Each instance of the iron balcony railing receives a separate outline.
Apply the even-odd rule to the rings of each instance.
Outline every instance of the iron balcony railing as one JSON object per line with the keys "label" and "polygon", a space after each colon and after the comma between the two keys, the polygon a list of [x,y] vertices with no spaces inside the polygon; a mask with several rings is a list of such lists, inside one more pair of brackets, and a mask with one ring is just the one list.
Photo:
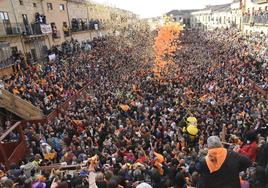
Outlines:
{"label": "iron balcony railing", "polygon": [[0,34],[1,36],[8,35],[20,35],[23,31],[23,24],[18,23],[17,25],[17,23],[3,22],[1,23],[0,24]]}
{"label": "iron balcony railing", "polygon": [[268,13],[263,13],[265,14],[259,14],[251,16],[243,16],[243,23],[247,23],[250,24],[248,23],[261,24],[268,24]]}
{"label": "iron balcony railing", "polygon": [[85,31],[90,30],[96,30],[95,24],[97,24],[97,28],[100,29],[101,27],[101,23],[97,20],[95,20],[87,22],[82,22],[84,23],[79,22],[79,20],[77,21],[73,21],[71,25],[70,31],[73,32]]}
{"label": "iron balcony railing", "polygon": [[26,24],[22,23],[11,23],[5,22],[7,23],[0,23],[0,36],[11,35],[41,35],[42,33],[41,28],[39,23]]}

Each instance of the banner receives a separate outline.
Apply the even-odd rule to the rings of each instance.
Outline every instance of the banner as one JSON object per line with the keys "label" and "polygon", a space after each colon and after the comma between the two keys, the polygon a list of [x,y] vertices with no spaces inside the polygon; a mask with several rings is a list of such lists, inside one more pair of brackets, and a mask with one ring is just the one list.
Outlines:
{"label": "banner", "polygon": [[49,61],[53,61],[56,60],[56,56],[53,52],[53,54],[51,54],[47,57],[49,57]]}
{"label": "banner", "polygon": [[43,34],[48,34],[52,33],[52,30],[51,25],[47,24],[42,24],[40,25],[41,31]]}
{"label": "banner", "polygon": [[126,104],[121,104],[119,105],[122,110],[126,112],[131,108]]}
{"label": "banner", "polygon": [[94,29],[96,30],[100,29],[99,28],[98,24],[94,24]]}

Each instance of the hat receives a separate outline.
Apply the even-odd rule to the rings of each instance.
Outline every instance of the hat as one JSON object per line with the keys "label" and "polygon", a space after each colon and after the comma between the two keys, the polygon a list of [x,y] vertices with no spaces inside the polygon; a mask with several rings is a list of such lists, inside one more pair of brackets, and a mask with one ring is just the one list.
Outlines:
{"label": "hat", "polygon": [[152,186],[148,184],[143,182],[144,183],[142,183],[136,186],[138,187],[135,188],[152,188]]}
{"label": "hat", "polygon": [[222,147],[222,144],[219,137],[217,136],[210,136],[207,140],[207,145],[209,149],[215,148],[219,148]]}

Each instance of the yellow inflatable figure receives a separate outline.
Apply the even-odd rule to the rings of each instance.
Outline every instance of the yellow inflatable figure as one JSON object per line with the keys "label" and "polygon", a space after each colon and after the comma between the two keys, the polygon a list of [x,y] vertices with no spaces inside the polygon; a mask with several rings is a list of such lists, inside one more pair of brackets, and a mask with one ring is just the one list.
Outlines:
{"label": "yellow inflatable figure", "polygon": [[195,139],[197,135],[199,130],[198,131],[197,124],[197,119],[194,117],[188,117],[186,121],[187,124],[186,127],[183,128],[183,132],[189,135],[190,140],[192,143]]}

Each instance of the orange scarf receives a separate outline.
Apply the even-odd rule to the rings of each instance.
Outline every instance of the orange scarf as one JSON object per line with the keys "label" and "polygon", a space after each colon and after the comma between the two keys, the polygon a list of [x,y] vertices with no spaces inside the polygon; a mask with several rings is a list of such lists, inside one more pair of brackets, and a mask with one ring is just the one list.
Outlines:
{"label": "orange scarf", "polygon": [[[220,169],[220,168],[224,162],[226,158],[227,154],[227,150],[224,148],[212,148],[214,149],[209,149],[208,152],[207,156],[205,157],[207,165],[210,171],[210,173],[212,173]],[[211,158],[215,158],[215,161],[211,161],[210,157]]]}

